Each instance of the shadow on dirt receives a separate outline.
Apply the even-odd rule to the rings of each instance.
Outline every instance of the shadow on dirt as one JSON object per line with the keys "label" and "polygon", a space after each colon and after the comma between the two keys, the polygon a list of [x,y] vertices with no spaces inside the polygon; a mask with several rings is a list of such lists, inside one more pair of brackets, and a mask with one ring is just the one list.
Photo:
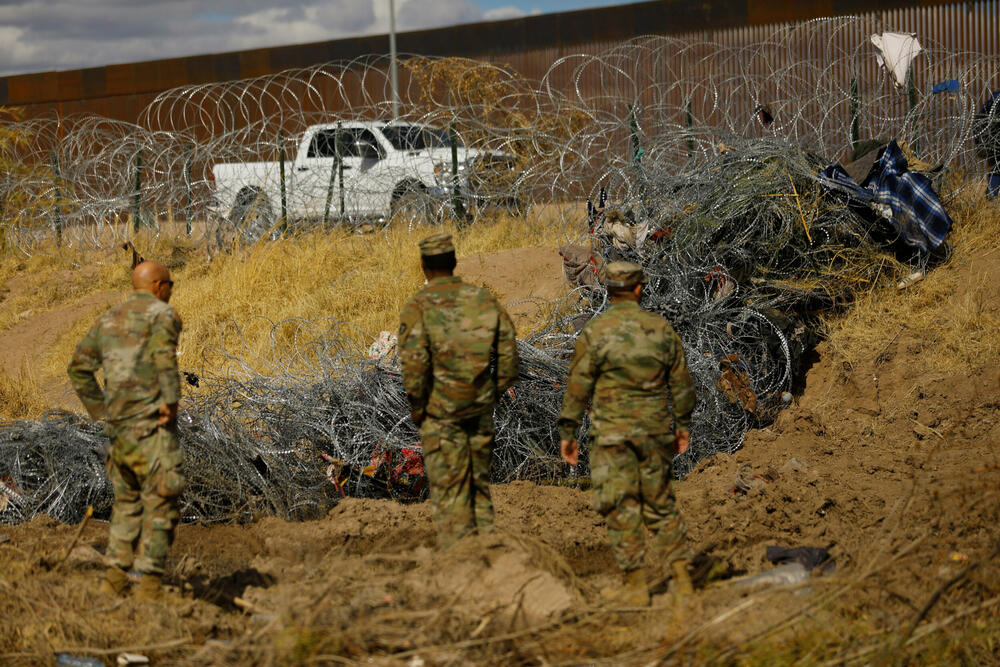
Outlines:
{"label": "shadow on dirt", "polygon": [[222,576],[213,578],[202,574],[198,574],[188,577],[184,583],[186,589],[189,585],[192,595],[196,598],[218,606],[226,611],[233,612],[242,611],[233,601],[238,597],[250,586],[265,588],[272,586],[276,581],[274,577],[260,572],[254,568],[247,568]]}

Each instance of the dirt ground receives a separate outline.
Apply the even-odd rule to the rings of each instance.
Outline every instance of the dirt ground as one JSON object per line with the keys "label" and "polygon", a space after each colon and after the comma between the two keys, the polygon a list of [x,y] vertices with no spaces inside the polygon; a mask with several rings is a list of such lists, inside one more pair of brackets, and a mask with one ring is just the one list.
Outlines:
{"label": "dirt ground", "polygon": [[567,286],[563,278],[561,258],[555,248],[537,247],[503,251],[489,254],[479,253],[461,258],[455,272],[464,279],[487,288],[504,304],[521,333],[529,326],[540,310],[545,311],[552,301],[566,295]]}
{"label": "dirt ground", "polygon": [[[92,521],[79,530],[44,518],[0,531],[0,663],[49,665],[57,652],[96,656],[108,663],[126,648],[153,657],[155,664],[443,664],[492,663],[535,664],[702,662],[737,664],[869,662],[879,664],[949,661],[1000,663],[998,541],[996,527],[1000,512],[1000,367],[985,362],[971,372],[930,371],[920,353],[936,344],[887,321],[884,346],[851,363],[837,356],[825,342],[818,347],[802,392],[769,428],[750,433],[741,451],[704,461],[675,487],[694,555],[696,596],[679,602],[665,589],[648,609],[621,608],[604,600],[599,591],[618,580],[602,519],[592,511],[585,490],[521,482],[494,487],[497,532],[467,539],[448,551],[437,549],[427,503],[346,499],[318,521],[294,523],[268,518],[249,525],[180,526],[166,578],[176,592],[159,605],[112,599],[97,592],[108,526]],[[489,286],[507,303],[526,296],[550,299],[563,289],[554,249],[534,248],[462,260],[458,273]],[[835,558],[835,571],[789,586],[755,587],[748,578],[775,567],[764,558],[766,546],[823,546]],[[1000,253],[988,250],[959,265],[937,269],[959,273],[960,283],[994,285],[984,307],[995,316],[1000,308]],[[39,339],[57,326],[35,314],[0,336],[3,363],[19,358],[12,341]],[[961,301],[957,292],[941,312]]]}

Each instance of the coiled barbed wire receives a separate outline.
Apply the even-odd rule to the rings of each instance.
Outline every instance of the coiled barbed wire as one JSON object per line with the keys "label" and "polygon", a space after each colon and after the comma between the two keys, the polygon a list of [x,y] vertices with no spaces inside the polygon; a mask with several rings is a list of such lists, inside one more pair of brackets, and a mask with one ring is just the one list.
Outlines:
{"label": "coiled barbed wire", "polygon": [[[628,258],[642,263],[649,277],[641,305],[665,316],[680,334],[699,402],[692,420],[692,450],[676,459],[678,474],[685,475],[700,459],[739,448],[748,429],[770,422],[802,377],[803,355],[817,340],[817,315],[848,302],[854,294],[876,283],[888,259],[876,217],[849,205],[815,178],[817,158],[787,141],[754,139],[735,144],[690,169],[682,180],[652,159],[642,165],[631,198],[610,203],[594,216],[591,238],[595,263]],[[369,359],[367,336],[348,323],[334,320],[255,321],[227,326],[219,344],[205,350],[199,386],[187,393],[178,424],[189,482],[182,498],[183,517],[196,521],[245,520],[268,513],[292,519],[317,516],[345,495],[421,498],[423,491],[419,471],[406,468],[406,451],[420,451],[420,437],[412,421],[394,358]],[[570,473],[558,457],[557,421],[577,333],[583,323],[607,308],[606,292],[597,284],[580,286],[551,310],[552,315],[518,343],[522,370],[513,391],[502,396],[495,414],[496,436],[492,481],[559,479]],[[67,519],[81,516],[87,502],[110,502],[100,465],[99,426],[77,417],[61,415],[0,426],[0,479],[17,499],[0,512],[0,521],[20,521],[43,511]],[[610,226],[616,219],[647,231],[644,242],[621,243]],[[272,341],[269,353],[253,353],[259,338]],[[586,451],[587,423],[579,435]]]}
{"label": "coiled barbed wire", "polygon": [[[868,36],[883,29],[874,18],[822,19],[776,30],[764,42],[741,44],[711,42],[692,37],[642,37],[598,52],[559,58],[539,81],[529,80],[503,64],[456,58],[401,57],[400,122],[456,131],[456,140],[484,154],[464,190],[468,200],[461,214],[476,217],[497,206],[522,215],[537,204],[578,200],[604,186],[619,200],[632,181],[636,150],[683,176],[692,156],[716,152],[720,143],[747,138],[778,138],[792,141],[832,160],[843,159],[860,141],[898,139],[929,165],[960,168],[973,178],[991,168],[975,156],[976,142],[988,133],[975,114],[994,86],[1000,55],[947,52],[922,34],[923,50],[912,64],[912,90],[898,85],[876,62]],[[146,227],[167,235],[189,234],[209,244],[234,236],[253,243],[280,222],[278,159],[285,154],[289,198],[295,187],[292,165],[303,129],[317,123],[390,121],[388,59],[384,55],[363,57],[244,80],[181,87],[159,94],[134,124],[90,116],[33,119],[9,125],[15,139],[2,147],[0,159],[11,166],[0,183],[8,242],[30,253],[57,235],[64,244],[107,247]],[[293,226],[389,217],[383,207],[364,205],[365,198],[386,196],[406,178],[378,190],[345,182],[347,206],[342,216],[335,195],[332,212],[307,212],[288,200],[285,221]],[[217,189],[213,168],[219,164],[247,165],[252,162],[275,163],[257,184],[266,198]],[[448,196],[401,213],[413,219],[457,214]],[[932,84],[949,78],[958,81],[957,93],[931,94]],[[330,179],[313,185],[322,200]],[[463,149],[457,167],[475,162]],[[262,214],[256,217],[247,211],[255,201]]]}
{"label": "coiled barbed wire", "polygon": [[[767,43],[738,47],[669,38],[638,39],[600,54],[560,59],[536,85],[497,65],[458,61],[458,80],[475,80],[476,86],[437,85],[433,69],[455,67],[455,61],[424,59],[431,73],[409,80],[410,120],[443,129],[453,123],[464,142],[503,154],[533,157],[516,169],[517,192],[528,204],[581,200],[603,189],[610,197],[587,238],[596,260],[630,259],[642,263],[650,278],[642,305],[667,317],[681,336],[699,400],[692,424],[692,450],[676,460],[681,475],[705,457],[739,448],[748,429],[768,422],[798,387],[806,353],[818,336],[818,317],[884,278],[892,230],[848,200],[826,191],[816,176],[823,166],[846,155],[861,140],[898,138],[933,166],[964,170],[976,182],[975,142],[988,133],[975,112],[997,58],[928,50],[921,54],[921,79],[957,78],[960,94],[942,99],[917,91],[914,105],[875,68],[867,46],[848,38],[871,28],[860,20],[811,22],[776,35]],[[295,335],[269,357],[251,356],[250,345],[207,349],[202,387],[187,398],[179,423],[189,480],[182,507],[187,520],[218,521],[272,514],[292,518],[316,516],[346,494],[420,498],[420,485],[391,474],[406,467],[398,459],[420,441],[392,363],[371,360],[350,323],[301,320],[265,325]],[[364,59],[241,82],[187,88],[163,94],[143,113],[144,127],[88,118],[25,122],[30,147],[59,146],[59,159],[8,176],[9,193],[33,187],[41,216],[54,201],[66,242],[102,244],[129,236],[128,214],[137,212],[155,226],[161,211],[202,214],[209,209],[211,164],[274,157],[279,128],[284,138],[320,119],[385,117],[383,62]],[[578,326],[606,308],[606,294],[597,286],[582,286],[520,345],[521,381],[497,408],[494,481],[562,477],[555,426]],[[0,520],[16,522],[44,512],[71,521],[89,503],[110,503],[105,479],[100,479],[99,426],[60,414],[0,426]],[[240,220],[222,219],[200,232],[207,240],[227,223],[250,242],[261,238],[267,226],[252,230]],[[48,223],[10,233],[28,251],[53,233]],[[587,224],[582,207],[566,207],[566,237],[578,240]],[[506,114],[481,113],[484,88],[510,104]],[[611,229],[616,223],[632,230],[625,243]],[[235,329],[259,335],[260,326],[246,322]],[[47,178],[46,165],[58,166],[60,179]],[[856,137],[849,128],[855,114],[860,128]]]}

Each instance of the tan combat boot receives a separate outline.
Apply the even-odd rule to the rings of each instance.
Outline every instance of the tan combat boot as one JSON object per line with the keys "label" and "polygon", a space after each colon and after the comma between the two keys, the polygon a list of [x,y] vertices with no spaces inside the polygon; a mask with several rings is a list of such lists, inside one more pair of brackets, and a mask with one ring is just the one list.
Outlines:
{"label": "tan combat boot", "polygon": [[110,566],[106,573],[105,579],[100,582],[99,591],[109,595],[124,596],[128,590],[129,584],[128,577],[124,570],[116,566]]}
{"label": "tan combat boot", "polygon": [[682,598],[690,596],[694,593],[693,585],[688,572],[688,564],[686,559],[676,560],[671,563],[672,574],[672,578],[674,582],[674,593],[678,598]]}
{"label": "tan combat boot", "polygon": [[602,589],[601,594],[611,602],[622,606],[647,606],[651,603],[647,584],[645,568],[640,568],[625,573],[624,584],[620,587]]}
{"label": "tan combat boot", "polygon": [[135,591],[135,598],[142,601],[159,601],[162,596],[162,576],[157,574],[143,573],[140,581]]}
{"label": "tan combat boot", "polygon": [[646,572],[644,568],[639,568],[629,572],[625,575],[625,586],[623,590],[625,599],[624,601],[633,606],[649,606],[650,602],[650,598],[646,576]]}

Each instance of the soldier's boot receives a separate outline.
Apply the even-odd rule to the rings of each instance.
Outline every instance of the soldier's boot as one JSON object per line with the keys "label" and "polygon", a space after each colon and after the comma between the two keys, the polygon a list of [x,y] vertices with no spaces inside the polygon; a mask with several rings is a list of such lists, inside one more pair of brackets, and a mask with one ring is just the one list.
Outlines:
{"label": "soldier's boot", "polygon": [[110,566],[107,571],[105,578],[100,582],[99,590],[106,594],[118,596],[124,596],[128,590],[129,582],[126,572],[117,566]]}
{"label": "soldier's boot", "polygon": [[688,563],[685,558],[680,560],[676,560],[671,563],[672,577],[674,584],[674,593],[677,598],[682,599],[693,595],[694,591],[693,585],[688,570]]}
{"label": "soldier's boot", "polygon": [[628,606],[650,606],[650,597],[646,579],[645,569],[640,567],[625,574],[623,586],[619,587],[602,589],[601,594],[610,601],[617,604]]}
{"label": "soldier's boot", "polygon": [[157,574],[143,573],[140,581],[135,591],[135,598],[142,601],[148,601],[153,602],[161,600],[162,596],[162,576]]}

